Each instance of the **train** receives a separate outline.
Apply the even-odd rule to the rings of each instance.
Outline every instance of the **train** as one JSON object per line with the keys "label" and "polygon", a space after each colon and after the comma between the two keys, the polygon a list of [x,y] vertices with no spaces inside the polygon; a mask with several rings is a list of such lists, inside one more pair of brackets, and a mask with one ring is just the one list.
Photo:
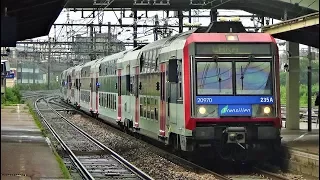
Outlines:
{"label": "train", "polygon": [[275,40],[270,34],[262,33],[248,32],[240,21],[218,21],[212,23],[207,27],[200,27],[156,41],[151,43],[72,67],[62,72],[61,77],[61,92],[64,100],[77,108],[133,134],[144,136],[171,148],[175,151],[209,157],[214,156],[235,162],[263,161],[275,155],[281,144],[281,131],[282,123],[281,118],[279,76],[279,62],[278,47]]}

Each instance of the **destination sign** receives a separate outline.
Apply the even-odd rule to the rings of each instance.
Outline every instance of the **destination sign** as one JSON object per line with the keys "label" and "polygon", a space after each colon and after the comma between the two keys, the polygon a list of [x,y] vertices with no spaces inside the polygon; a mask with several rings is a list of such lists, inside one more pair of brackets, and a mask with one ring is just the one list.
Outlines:
{"label": "destination sign", "polygon": [[228,54],[249,54],[266,55],[270,55],[271,53],[271,44],[246,44],[234,43],[231,43],[227,44],[196,44],[196,54],[199,55],[219,54],[223,55]]}

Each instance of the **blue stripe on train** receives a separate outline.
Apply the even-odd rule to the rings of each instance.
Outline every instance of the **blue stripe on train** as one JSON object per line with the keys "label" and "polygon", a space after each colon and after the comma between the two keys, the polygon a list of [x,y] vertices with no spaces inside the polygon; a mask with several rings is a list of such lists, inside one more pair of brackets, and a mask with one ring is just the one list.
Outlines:
{"label": "blue stripe on train", "polygon": [[200,105],[203,104],[203,105],[208,104],[230,104],[228,105],[235,104],[273,104],[274,102],[275,101],[273,96],[264,96],[258,95],[260,96],[197,96],[196,99],[196,104]]}

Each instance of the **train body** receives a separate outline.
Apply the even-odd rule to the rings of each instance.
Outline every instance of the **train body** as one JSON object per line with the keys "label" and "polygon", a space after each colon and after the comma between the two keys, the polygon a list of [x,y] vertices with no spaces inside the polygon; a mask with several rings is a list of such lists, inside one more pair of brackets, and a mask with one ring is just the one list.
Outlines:
{"label": "train body", "polygon": [[117,125],[128,131],[146,136],[170,146],[177,150],[185,152],[204,152],[208,155],[214,154],[229,160],[239,161],[256,160],[271,155],[280,144],[280,131],[281,127],[279,83],[279,63],[278,48],[274,38],[268,34],[260,33],[246,33],[241,23],[225,23],[215,23],[207,29],[196,29],[157,41],[144,46],[118,53],[65,70],[61,75],[62,82],[61,91],[65,100],[83,110],[110,123]]}

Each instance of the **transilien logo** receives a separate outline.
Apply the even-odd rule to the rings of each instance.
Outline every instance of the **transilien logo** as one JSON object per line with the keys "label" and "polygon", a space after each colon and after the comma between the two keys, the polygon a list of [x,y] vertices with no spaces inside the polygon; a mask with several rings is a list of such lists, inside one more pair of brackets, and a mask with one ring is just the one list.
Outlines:
{"label": "transilien logo", "polygon": [[228,109],[228,105],[225,106],[225,107],[221,109],[220,113],[222,114],[226,113]]}

